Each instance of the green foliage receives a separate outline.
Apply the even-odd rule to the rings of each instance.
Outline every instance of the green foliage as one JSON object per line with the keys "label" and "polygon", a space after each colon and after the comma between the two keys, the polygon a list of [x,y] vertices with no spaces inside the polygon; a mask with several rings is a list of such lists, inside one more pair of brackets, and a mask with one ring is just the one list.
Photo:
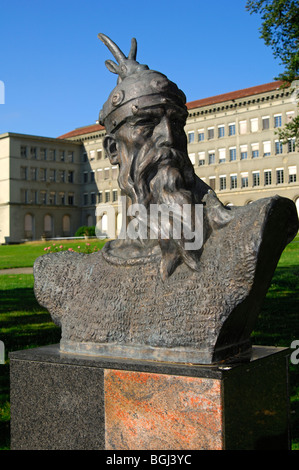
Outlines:
{"label": "green foliage", "polygon": [[[279,58],[284,68],[284,72],[276,78],[290,83],[299,77],[299,5],[298,0],[247,0],[246,9],[251,13],[261,13],[262,25],[259,30],[266,45],[271,47],[275,58]],[[289,139],[295,138],[295,145],[299,148],[299,115],[283,128],[277,131],[279,138],[283,143],[287,143]]]}
{"label": "green foliage", "polygon": [[82,226],[80,227],[79,227],[75,234],[76,237],[83,236],[95,236],[95,226]]}
{"label": "green foliage", "polygon": [[297,78],[299,74],[299,5],[297,0],[247,0],[246,9],[251,13],[261,13],[262,25],[260,29],[261,37],[264,41],[266,45],[271,47],[275,58],[281,59],[281,64],[285,67],[285,71],[277,78],[288,81],[291,81]]}

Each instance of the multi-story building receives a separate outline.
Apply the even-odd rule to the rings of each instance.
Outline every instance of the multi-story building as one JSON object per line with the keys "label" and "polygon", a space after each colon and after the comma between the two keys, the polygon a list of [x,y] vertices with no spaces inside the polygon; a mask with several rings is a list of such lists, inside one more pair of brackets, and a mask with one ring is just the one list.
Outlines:
{"label": "multi-story building", "polygon": [[0,135],[0,242],[5,243],[19,242],[24,239],[31,240],[43,237],[66,236],[73,234],[80,224],[81,172],[81,145],[75,142],[49,138],[11,133]]}
{"label": "multi-story building", "polygon": [[[119,232],[122,216],[119,206],[120,192],[117,181],[118,169],[111,165],[105,154],[103,146],[104,129],[99,123],[74,130],[55,139],[15,134],[1,134],[0,139],[0,167],[1,171],[0,186],[0,242],[16,242],[26,239],[38,239],[42,236],[53,237],[72,235],[80,225],[96,225],[108,236]],[[277,194],[293,199],[299,209],[298,151],[293,140],[284,145],[280,142],[276,131],[299,113],[295,93],[298,82],[281,89],[282,82],[273,82],[267,84],[187,103],[189,114],[185,128],[188,141],[188,153],[197,174],[215,190],[220,200],[226,205],[244,205],[261,198]]]}

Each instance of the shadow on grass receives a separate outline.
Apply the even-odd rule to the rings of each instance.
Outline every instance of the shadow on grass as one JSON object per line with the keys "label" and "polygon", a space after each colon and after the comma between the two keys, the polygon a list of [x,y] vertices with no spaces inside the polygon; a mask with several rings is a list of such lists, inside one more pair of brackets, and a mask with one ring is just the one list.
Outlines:
{"label": "shadow on grass", "polygon": [[[278,267],[275,272],[273,279],[254,329],[252,336],[252,340],[253,344],[269,346],[284,347],[290,348],[293,340],[299,340],[299,324],[298,317],[299,287],[298,283],[299,277],[299,266],[289,266],[287,267]],[[289,373],[289,389],[291,400],[291,419],[292,437],[293,443],[299,446],[299,365],[290,364]]]}
{"label": "shadow on grass", "polygon": [[19,288],[1,290],[0,323],[0,340],[4,342],[6,362],[5,365],[0,365],[0,450],[9,450],[10,446],[10,435],[9,386],[9,361],[8,356],[9,352],[52,344],[60,342],[61,330],[52,321],[49,313],[37,303],[34,295],[33,288],[27,287],[21,287]]}

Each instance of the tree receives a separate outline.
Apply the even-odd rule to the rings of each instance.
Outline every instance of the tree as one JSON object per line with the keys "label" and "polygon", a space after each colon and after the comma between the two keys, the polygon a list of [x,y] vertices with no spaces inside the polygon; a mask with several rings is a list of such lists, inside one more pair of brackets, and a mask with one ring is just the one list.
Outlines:
{"label": "tree", "polygon": [[251,13],[261,13],[262,25],[260,29],[261,37],[264,41],[266,45],[272,48],[275,58],[279,58],[286,69],[278,78],[279,79],[291,82],[299,76],[299,5],[298,0],[247,0],[246,9]]}
{"label": "tree", "polygon": [[[279,58],[285,69],[283,73],[276,78],[282,80],[287,83],[290,83],[299,77],[299,5],[298,0],[247,0],[246,9],[251,13],[261,13],[262,25],[259,30],[266,45],[271,47],[275,58]],[[277,131],[278,136],[283,143],[287,143],[291,138],[295,138],[296,146],[299,146],[299,116],[297,116],[283,128]],[[297,101],[299,107],[298,98]]]}

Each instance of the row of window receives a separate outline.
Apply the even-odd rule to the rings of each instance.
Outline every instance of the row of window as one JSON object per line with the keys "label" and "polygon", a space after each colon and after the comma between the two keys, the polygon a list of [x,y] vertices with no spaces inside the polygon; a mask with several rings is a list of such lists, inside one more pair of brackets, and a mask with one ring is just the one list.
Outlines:
{"label": "row of window", "polygon": [[73,163],[74,161],[74,150],[66,150],[41,147],[20,145],[20,154],[21,158],[28,158],[36,160],[55,161],[60,161],[64,162]]}
{"label": "row of window", "polygon": [[117,179],[118,171],[118,167],[116,166],[112,166],[114,167],[109,167],[97,169],[96,171],[92,170],[93,171],[84,171],[83,174],[83,183],[91,183],[96,181],[99,182],[106,180],[113,179]]}
{"label": "row of window", "polygon": [[83,196],[83,205],[94,205],[98,203],[102,203],[117,202],[118,200],[118,190],[116,189],[111,190],[113,191],[107,190],[103,191],[99,191],[97,194],[94,192],[88,193],[84,193]]}
{"label": "row of window", "polygon": [[20,169],[20,178],[23,180],[40,181],[45,182],[74,183],[74,175],[75,175],[74,171],[68,170],[61,170],[42,168],[21,166]]}
{"label": "row of window", "polygon": [[[89,161],[93,161],[97,160],[106,159],[108,158],[106,154],[104,153],[102,149],[97,149],[95,150],[90,150],[89,153]],[[87,162],[88,160],[88,156],[87,152],[84,152],[83,157],[83,162]]]}
{"label": "row of window", "polygon": [[[188,131],[188,143],[191,144],[196,142],[200,142],[206,140],[210,140],[216,138],[222,138],[228,136],[233,136],[238,133],[241,135],[247,134],[249,132],[257,132],[260,130],[268,130],[270,127],[270,120],[272,119],[274,129],[275,128],[280,128],[282,125],[282,114],[276,114],[271,118],[268,116],[263,116],[261,119],[257,117],[249,120],[242,120],[237,123],[236,122],[232,122],[227,125],[223,124],[220,124],[216,126],[211,126],[206,129],[203,128],[196,131]],[[294,116],[294,111],[286,112],[286,123],[290,122]]]}
{"label": "row of window", "polygon": [[[230,149],[223,148],[216,150],[209,150],[206,156],[206,152],[198,152],[197,157],[195,153],[190,153],[189,157],[193,165],[201,166],[207,164],[225,163],[227,161],[235,161],[238,159],[236,146],[228,148]],[[245,160],[249,158],[257,158],[261,156],[266,157],[272,154],[271,142],[269,141],[259,143],[253,143],[249,145],[239,145],[239,160]],[[284,150],[283,144],[279,141],[274,141],[274,154],[277,155],[282,154]],[[295,152],[295,139],[289,139],[287,146],[287,152],[290,153]]]}
{"label": "row of window", "polygon": [[[260,186],[263,183],[265,187],[274,184],[283,184],[285,181],[284,168],[278,168],[274,170],[270,169],[263,170],[263,172],[259,171],[252,171],[252,187]],[[239,175],[235,174],[225,175],[219,175],[219,185],[218,187],[219,191],[230,190],[239,188],[245,188],[249,187],[249,172],[243,172]],[[288,182],[293,183],[297,181],[297,167],[293,166],[288,168]],[[209,185],[212,189],[216,190],[216,177],[213,176],[209,178]]]}
{"label": "row of window", "polygon": [[71,205],[71,206],[75,204],[75,197],[74,193],[66,193],[61,191],[59,192],[42,190],[38,191],[37,190],[21,189],[21,203],[28,204],[54,205]]}
{"label": "row of window", "polygon": [[[61,191],[59,192],[42,190],[38,191],[37,190],[21,189],[21,203],[26,204],[56,205],[75,205],[75,197],[73,193],[66,193]],[[118,190],[116,189],[111,190],[108,190],[96,192],[86,193],[83,194],[83,205],[94,205],[98,203],[118,202]]]}
{"label": "row of window", "polygon": [[[35,231],[35,217],[29,213],[25,215],[24,221],[24,225],[25,237],[31,237]],[[53,221],[53,216],[49,214],[45,214],[43,218],[43,230],[45,234],[49,233],[50,234],[52,233],[54,224]],[[68,235],[70,232],[71,220],[69,215],[64,215],[61,220],[62,230],[64,235]]]}

